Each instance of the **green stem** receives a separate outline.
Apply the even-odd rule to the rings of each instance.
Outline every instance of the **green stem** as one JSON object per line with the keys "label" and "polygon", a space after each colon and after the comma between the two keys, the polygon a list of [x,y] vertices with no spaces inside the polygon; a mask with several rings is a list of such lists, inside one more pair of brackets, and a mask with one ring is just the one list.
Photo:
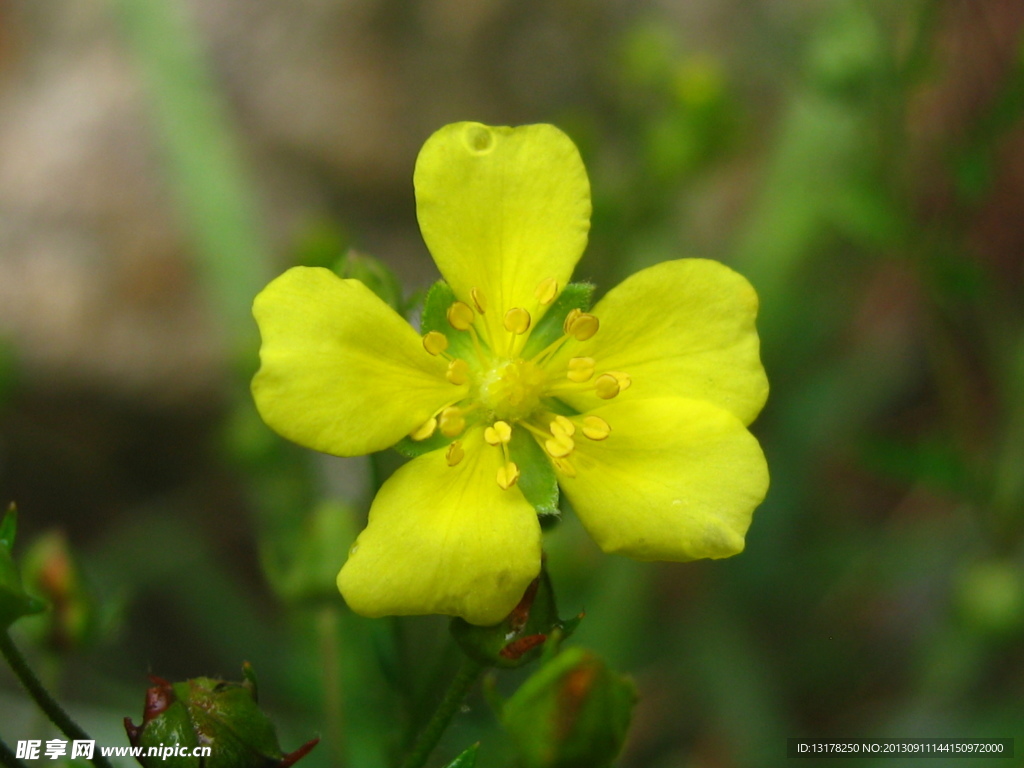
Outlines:
{"label": "green stem", "polygon": [[[92,740],[88,735],[64,710],[42,685],[12,641],[8,633],[4,630],[0,635],[0,651],[15,674],[37,705],[62,732],[73,740]],[[109,761],[99,754],[98,749],[92,761],[98,768],[113,768]]]}
{"label": "green stem", "polygon": [[19,760],[15,754],[1,738],[0,740],[0,762],[7,768],[27,768],[26,764]]}
{"label": "green stem", "polygon": [[335,604],[329,604],[322,608],[317,615],[317,630],[321,662],[324,672],[324,711],[330,734],[328,744],[332,765],[344,765],[345,761],[343,756],[346,752],[345,737],[345,721],[339,657],[340,634],[338,628],[338,613]]}
{"label": "green stem", "polygon": [[484,668],[484,666],[468,658],[463,660],[459,671],[446,692],[443,699],[428,724],[420,734],[411,752],[402,764],[402,768],[422,768],[428,758]]}

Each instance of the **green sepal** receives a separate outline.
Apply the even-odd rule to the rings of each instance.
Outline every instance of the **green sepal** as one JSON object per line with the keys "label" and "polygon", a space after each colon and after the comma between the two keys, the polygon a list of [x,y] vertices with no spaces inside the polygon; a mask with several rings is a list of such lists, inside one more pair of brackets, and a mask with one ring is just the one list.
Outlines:
{"label": "green sepal", "polygon": [[476,764],[476,759],[479,743],[471,746],[463,752],[444,768],[474,768]]}
{"label": "green sepal", "polygon": [[567,649],[550,659],[534,672],[504,704],[501,714],[502,723],[516,744],[523,768],[607,768],[619,753],[624,743],[637,696],[631,679],[613,672],[595,652],[579,647]]}
{"label": "green sepal", "polygon": [[349,249],[334,265],[333,270],[338,276],[347,279],[356,279],[362,282],[387,304],[400,313],[404,310],[401,285],[389,267],[374,257]]}
{"label": "green sepal", "polygon": [[449,343],[447,354],[455,358],[461,358],[471,363],[476,360],[473,340],[469,332],[456,330],[448,323],[447,312],[450,306],[458,300],[450,286],[444,280],[438,280],[428,291],[424,300],[420,326],[423,336],[432,330],[445,334]]}
{"label": "green sepal", "polygon": [[513,668],[521,666],[537,658],[552,645],[556,646],[576,628],[581,616],[565,622],[558,618],[554,592],[546,567],[542,567],[541,573],[528,587],[518,606],[501,623],[488,627],[473,625],[458,617],[452,619],[450,626],[451,633],[462,650],[471,658],[488,667]]}
{"label": "green sepal", "polygon": [[435,430],[434,434],[430,437],[424,440],[414,440],[410,437],[406,436],[393,446],[394,450],[409,458],[414,458],[436,450],[445,448],[457,438],[448,437],[441,433],[440,430]]}
{"label": "green sepal", "polygon": [[14,561],[12,553],[16,532],[16,510],[13,503],[8,509],[0,523],[0,631],[6,631],[8,627],[23,616],[39,613],[46,607],[44,602],[26,593],[24,589],[20,571]]}
{"label": "green sepal", "polygon": [[559,491],[556,476],[552,464],[534,437],[522,428],[513,430],[509,446],[511,459],[519,467],[520,475],[517,485],[526,499],[536,510],[539,515],[559,515]]}
{"label": "green sepal", "polygon": [[588,283],[569,283],[533,328],[522,352],[523,359],[530,359],[563,335],[563,325],[565,318],[572,309],[587,311],[590,307],[595,285]]}

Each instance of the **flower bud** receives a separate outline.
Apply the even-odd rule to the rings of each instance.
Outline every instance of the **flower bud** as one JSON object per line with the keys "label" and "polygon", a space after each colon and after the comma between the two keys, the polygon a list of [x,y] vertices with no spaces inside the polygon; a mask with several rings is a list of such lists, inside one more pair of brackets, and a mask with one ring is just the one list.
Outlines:
{"label": "flower bud", "polygon": [[33,592],[42,596],[52,607],[39,626],[40,640],[51,649],[62,653],[83,647],[95,637],[97,624],[95,602],[86,586],[66,538],[61,532],[51,531],[37,538],[25,554],[22,571],[25,582]]}
{"label": "flower bud", "polygon": [[358,279],[374,292],[378,297],[398,311],[401,311],[403,302],[401,285],[391,269],[382,262],[371,256],[349,249],[337,264],[334,270],[340,277],[347,279]]}
{"label": "flower bud", "polygon": [[510,668],[521,666],[540,655],[542,647],[551,636],[557,633],[560,640],[567,637],[575,630],[583,614],[564,622],[558,618],[553,589],[546,570],[542,570],[541,574],[531,583],[517,607],[499,624],[492,626],[482,626],[472,625],[460,618],[452,619],[451,631],[455,639],[465,653],[475,660],[487,666]]}
{"label": "flower bud", "polygon": [[631,680],[610,670],[601,658],[591,651],[576,646],[564,651],[550,660],[529,678],[503,706],[502,722],[516,744],[524,768],[607,768],[622,749],[636,698],[635,688]]}
{"label": "flower bud", "polygon": [[19,570],[12,557],[12,552],[16,530],[16,511],[12,504],[0,522],[0,631],[6,631],[11,624],[21,617],[41,612],[46,607],[42,601],[30,596],[25,592]]}
{"label": "flower bud", "polygon": [[[313,739],[289,754],[282,753],[272,723],[256,704],[256,677],[247,662],[243,667],[244,682],[236,683],[201,677],[173,684],[156,677],[150,678],[155,685],[147,690],[142,723],[137,727],[126,717],[124,722],[131,746],[145,748],[144,753],[136,758],[146,768],[288,768],[312,749],[320,740]],[[196,747],[210,747],[210,755],[204,756],[194,751]]]}

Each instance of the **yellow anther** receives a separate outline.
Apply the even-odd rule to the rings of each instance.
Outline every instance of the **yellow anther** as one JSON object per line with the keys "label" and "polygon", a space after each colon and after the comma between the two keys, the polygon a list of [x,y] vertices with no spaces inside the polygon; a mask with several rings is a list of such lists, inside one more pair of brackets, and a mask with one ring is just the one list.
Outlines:
{"label": "yellow anther", "polygon": [[470,292],[471,299],[476,309],[481,314],[485,314],[487,307],[487,303],[485,297],[480,289],[473,287]]}
{"label": "yellow anther", "polygon": [[588,381],[593,375],[596,363],[594,359],[589,357],[577,357],[569,359],[567,376],[572,382],[580,383]]}
{"label": "yellow anther", "polygon": [[571,454],[575,446],[574,441],[567,435],[557,435],[545,441],[545,449],[552,458],[563,458]]}
{"label": "yellow anther", "polygon": [[460,434],[465,428],[466,424],[462,409],[454,406],[450,406],[441,411],[439,422],[440,430],[446,437],[454,437]]}
{"label": "yellow anther", "polygon": [[448,309],[446,313],[447,320],[452,327],[458,330],[468,330],[471,326],[475,317],[473,310],[468,304],[460,301],[455,301]]}
{"label": "yellow anther", "polygon": [[599,326],[599,320],[595,315],[580,312],[566,328],[566,333],[571,336],[580,341],[584,341],[589,339],[597,333]]}
{"label": "yellow anther", "polygon": [[442,354],[447,348],[449,343],[447,337],[442,333],[438,331],[431,331],[423,336],[422,342],[425,350],[430,354],[436,356]]}
{"label": "yellow anther", "polygon": [[567,314],[563,323],[563,333],[568,336],[573,325],[583,312],[577,308],[574,308]]}
{"label": "yellow anther", "polygon": [[535,297],[540,304],[545,306],[551,304],[558,295],[559,287],[557,280],[552,276],[541,281],[535,289]]}
{"label": "yellow anther", "polygon": [[595,380],[595,391],[598,397],[602,399],[611,399],[618,395],[620,391],[620,385],[616,377],[609,373],[604,373]]}
{"label": "yellow anther", "polygon": [[469,377],[469,368],[468,364],[465,360],[456,358],[450,362],[446,373],[446,377],[449,382],[455,385],[460,386],[466,383]]}
{"label": "yellow anther", "polygon": [[432,436],[438,425],[438,419],[433,417],[426,422],[411,433],[409,436],[413,441],[422,441]]}
{"label": "yellow anther", "polygon": [[562,415],[556,415],[549,425],[550,432],[557,438],[561,436],[572,437],[575,432],[575,426],[571,420]]}
{"label": "yellow anther", "polygon": [[519,478],[519,469],[514,461],[510,461],[498,468],[498,484],[501,488],[501,490],[506,491],[514,485]]}
{"label": "yellow anther", "polygon": [[583,422],[582,432],[587,438],[597,441],[603,440],[609,436],[611,429],[608,423],[599,417],[593,416],[585,416]]}
{"label": "yellow anther", "polygon": [[575,478],[577,475],[575,468],[569,460],[562,458],[553,458],[553,463],[556,468],[565,475],[570,478]]}
{"label": "yellow anther", "polygon": [[447,463],[450,467],[454,467],[464,458],[465,454],[460,440],[456,440],[450,444],[445,454],[445,458]]}
{"label": "yellow anther", "polygon": [[493,446],[509,443],[512,431],[510,426],[507,422],[499,420],[489,427],[485,428],[484,436],[487,443]]}
{"label": "yellow anther", "polygon": [[529,329],[531,322],[531,317],[528,311],[522,308],[514,307],[506,312],[503,319],[504,328],[515,335],[522,335]]}
{"label": "yellow anther", "polygon": [[630,387],[632,382],[629,374],[619,371],[608,371],[607,373],[615,377],[618,382],[620,391],[624,391]]}

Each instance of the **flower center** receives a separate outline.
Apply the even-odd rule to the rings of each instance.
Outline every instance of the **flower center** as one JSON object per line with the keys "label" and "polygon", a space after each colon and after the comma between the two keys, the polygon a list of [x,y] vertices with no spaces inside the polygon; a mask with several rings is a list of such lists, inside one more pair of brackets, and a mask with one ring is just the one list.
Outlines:
{"label": "flower center", "polygon": [[540,402],[548,377],[541,367],[530,361],[520,359],[513,361],[499,361],[481,377],[479,388],[479,398],[482,405],[498,419],[513,422],[528,418],[540,407]]}
{"label": "flower center", "polygon": [[572,308],[563,320],[562,335],[529,360],[519,357],[533,325],[536,309],[552,304],[559,292],[557,281],[550,277],[536,286],[536,306],[530,308],[512,307],[501,316],[507,339],[481,338],[477,319],[488,311],[488,300],[478,288],[470,289],[471,304],[456,300],[445,312],[449,324],[454,330],[467,332],[472,339],[476,365],[472,367],[466,360],[448,355],[449,338],[436,329],[423,336],[423,348],[431,355],[445,357],[449,362],[446,378],[455,386],[470,385],[468,397],[451,402],[409,435],[414,440],[426,440],[437,431],[451,440],[445,454],[448,465],[456,466],[465,456],[460,437],[471,424],[483,425],[485,443],[501,450],[503,459],[495,480],[503,490],[517,484],[520,472],[509,451],[514,429],[531,434],[558,470],[573,478],[576,473],[571,458],[580,437],[599,442],[611,434],[611,426],[600,417],[586,414],[564,415],[557,401],[573,393],[591,392],[602,400],[612,399],[632,384],[627,372],[601,370],[593,356],[572,357],[557,370],[551,364],[557,352],[567,343],[585,341],[597,334],[600,324],[597,316]]}

